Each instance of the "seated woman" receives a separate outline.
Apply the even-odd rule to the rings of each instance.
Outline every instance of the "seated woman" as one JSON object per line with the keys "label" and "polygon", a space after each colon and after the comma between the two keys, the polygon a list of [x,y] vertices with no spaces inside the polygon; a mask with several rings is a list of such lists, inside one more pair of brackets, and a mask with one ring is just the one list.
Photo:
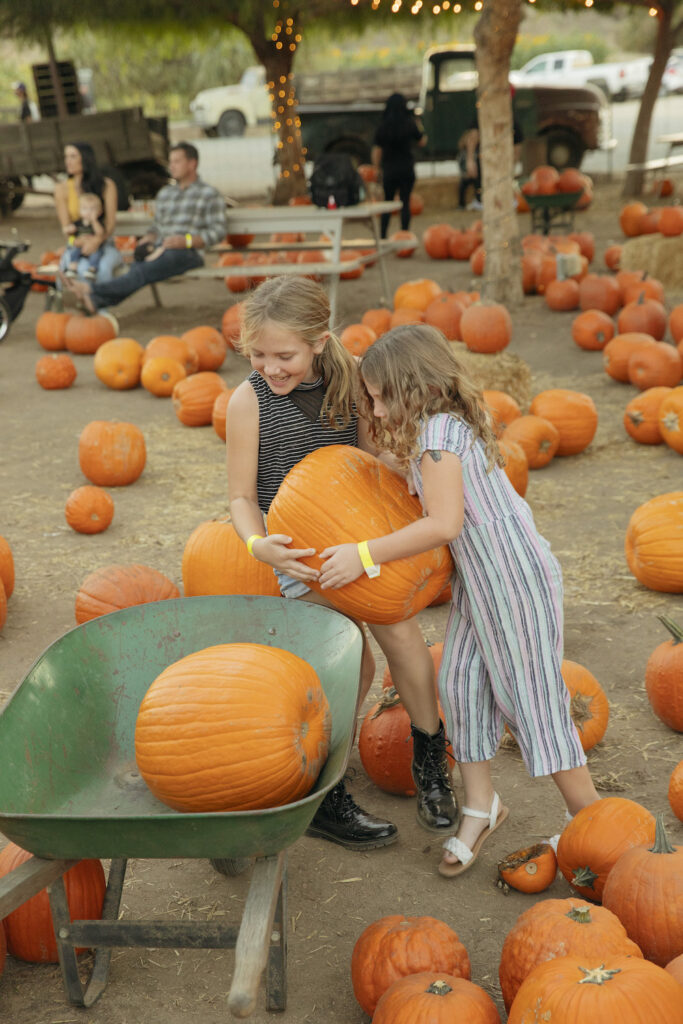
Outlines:
{"label": "seated woman", "polygon": [[[71,267],[74,260],[74,248],[79,249],[82,258],[76,262],[76,272],[79,277],[84,276],[90,267],[97,264],[96,277],[97,282],[111,281],[122,258],[113,241],[117,208],[117,191],[115,183],[98,168],[92,147],[86,143],[68,143],[63,150],[67,180],[56,184],[54,195],[57,214],[68,248],[62,256],[60,262],[60,269],[64,271]],[[90,233],[79,232],[77,225],[80,219],[80,198],[85,194],[97,196],[102,204],[101,231]],[[99,260],[89,258],[99,251]]]}

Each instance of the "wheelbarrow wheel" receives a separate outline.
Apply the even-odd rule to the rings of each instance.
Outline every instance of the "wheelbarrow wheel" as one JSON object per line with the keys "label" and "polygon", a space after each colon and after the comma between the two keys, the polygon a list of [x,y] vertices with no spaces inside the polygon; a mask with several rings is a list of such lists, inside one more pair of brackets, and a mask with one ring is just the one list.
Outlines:
{"label": "wheelbarrow wheel", "polygon": [[252,862],[252,858],[222,858],[218,859],[211,859],[210,863],[217,872],[226,876],[235,877],[244,873],[250,866]]}

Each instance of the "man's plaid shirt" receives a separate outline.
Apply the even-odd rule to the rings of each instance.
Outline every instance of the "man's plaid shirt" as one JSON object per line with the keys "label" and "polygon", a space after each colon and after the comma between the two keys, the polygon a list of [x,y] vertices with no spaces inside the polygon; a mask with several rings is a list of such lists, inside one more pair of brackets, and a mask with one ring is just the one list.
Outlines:
{"label": "man's plaid shirt", "polygon": [[155,205],[154,226],[159,240],[173,235],[191,233],[201,236],[206,247],[213,245],[225,238],[227,227],[225,201],[217,190],[198,178],[187,187],[182,188],[175,184],[164,186],[157,195]]}

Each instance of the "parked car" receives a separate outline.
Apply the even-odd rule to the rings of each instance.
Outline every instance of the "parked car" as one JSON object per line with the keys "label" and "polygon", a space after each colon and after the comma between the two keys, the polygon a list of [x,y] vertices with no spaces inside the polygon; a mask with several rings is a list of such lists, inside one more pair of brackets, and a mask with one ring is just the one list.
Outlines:
{"label": "parked car", "polygon": [[662,77],[661,90],[667,95],[683,92],[683,48],[678,48],[673,51],[668,60]]}
{"label": "parked car", "polygon": [[247,127],[252,127],[260,123],[268,123],[271,118],[271,103],[266,85],[265,70],[264,66],[255,66],[245,69],[239,83],[216,87],[200,91],[189,104],[194,122],[208,135],[226,137],[243,135]]}
{"label": "parked car", "polygon": [[589,50],[568,50],[538,55],[526,63],[521,69],[510,73],[510,81],[517,86],[535,82],[541,84],[585,85],[590,84],[601,88],[609,100],[622,100],[642,96],[648,78],[651,61],[650,57],[636,58],[626,61],[595,64]]}

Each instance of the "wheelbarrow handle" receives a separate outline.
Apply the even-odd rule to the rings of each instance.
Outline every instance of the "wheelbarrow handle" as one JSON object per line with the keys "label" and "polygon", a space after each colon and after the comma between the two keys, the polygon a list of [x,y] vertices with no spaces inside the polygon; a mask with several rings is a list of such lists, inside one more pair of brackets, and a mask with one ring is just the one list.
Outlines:
{"label": "wheelbarrow handle", "polygon": [[78,862],[74,860],[46,860],[35,856],[20,865],[5,876],[0,879],[0,921],[9,914],[64,874],[67,870]]}

